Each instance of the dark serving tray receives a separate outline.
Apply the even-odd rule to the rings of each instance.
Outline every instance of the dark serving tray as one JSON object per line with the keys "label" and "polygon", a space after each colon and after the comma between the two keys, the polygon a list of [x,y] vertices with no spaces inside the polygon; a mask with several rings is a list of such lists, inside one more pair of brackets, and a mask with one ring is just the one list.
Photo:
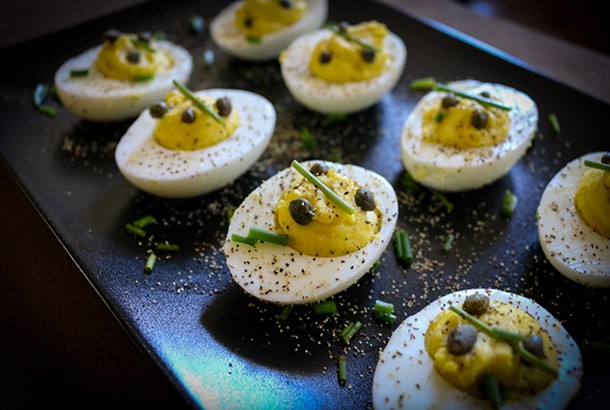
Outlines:
{"label": "dark serving tray", "polygon": [[[360,0],[332,0],[329,20],[356,22],[373,19],[384,22],[407,44],[408,56],[404,74],[396,88],[373,107],[338,123],[302,108],[288,93],[280,76],[278,62],[250,63],[237,61],[215,48],[208,35],[189,34],[187,19],[193,13],[210,20],[224,4],[220,1],[152,2],[0,52],[0,61],[19,61],[19,72],[2,63],[0,114],[2,129],[0,152],[11,171],[84,274],[138,345],[193,407],[282,408],[371,408],[372,377],[379,353],[400,321],[440,296],[460,288],[494,287],[531,297],[561,320],[582,349],[585,368],[582,389],[571,405],[575,408],[598,407],[610,399],[608,363],[591,351],[588,342],[609,339],[608,290],[592,289],[567,280],[548,264],[538,243],[535,216],[539,199],[547,182],[566,162],[587,152],[608,149],[610,106],[545,77],[499,53],[459,37],[432,23],[416,19],[377,3]],[[188,200],[164,200],[140,192],[123,179],[114,162],[114,147],[131,122],[98,124],[82,121],[60,106],[56,118],[48,118],[34,110],[31,97],[37,83],[50,81],[61,62],[100,42],[101,33],[112,26],[127,31],[160,30],[192,52],[196,64],[189,86],[194,89],[213,87],[244,88],[265,96],[275,105],[279,119],[272,142],[260,161],[235,183],[215,193]],[[315,316],[308,305],[296,307],[284,323],[275,321],[281,308],[249,297],[233,282],[220,249],[227,227],[226,212],[262,181],[287,166],[292,159],[339,159],[375,170],[391,181],[401,200],[398,226],[410,232],[416,260],[408,267],[398,264],[391,244],[378,269],[335,298],[340,312],[333,316]],[[427,75],[445,81],[470,78],[510,85],[527,93],[537,102],[540,112],[539,134],[530,150],[505,177],[486,187],[472,192],[446,195],[455,206],[450,213],[425,188],[409,197],[400,183],[404,173],[399,154],[399,136],[405,118],[423,93],[409,91],[410,81]],[[154,239],[139,240],[126,232],[123,225],[149,213],[161,222],[150,230],[155,241],[166,240],[180,244],[179,253],[161,257],[151,275],[143,272],[146,253]],[[377,298],[395,304],[398,321],[394,326],[383,326],[372,320],[372,306]],[[498,213],[504,192],[510,188],[520,199],[512,219],[501,218]],[[339,341],[339,333],[348,321],[359,320],[365,325],[348,347]],[[338,354],[346,354],[349,380],[344,388],[337,383],[336,364]],[[302,148],[298,131],[306,126],[316,138],[319,146],[313,153]],[[215,50],[216,60],[211,69],[204,69],[200,57],[207,48]],[[562,133],[555,136],[545,118],[554,112],[561,121]],[[441,242],[448,231],[456,235],[453,250],[443,254]]]}

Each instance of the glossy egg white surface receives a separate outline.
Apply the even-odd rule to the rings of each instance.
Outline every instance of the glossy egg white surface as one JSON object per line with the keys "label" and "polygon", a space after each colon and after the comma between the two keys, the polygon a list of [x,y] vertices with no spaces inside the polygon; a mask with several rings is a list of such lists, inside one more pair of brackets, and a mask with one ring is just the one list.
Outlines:
{"label": "glossy egg white surface", "polygon": [[[324,162],[327,166],[372,191],[377,202],[377,207],[382,213],[381,217],[382,223],[380,230],[371,242],[358,251],[339,257],[314,257],[303,254],[287,246],[264,243],[257,244],[256,248],[230,240],[233,233],[246,237],[250,226],[275,231],[275,208],[284,191],[300,174],[294,168],[287,168],[267,180],[246,197],[233,214],[223,249],[226,256],[226,261],[234,280],[248,293],[260,299],[281,304],[303,304],[323,300],[347,288],[363,276],[381,256],[391,240],[398,214],[398,204],[395,192],[387,180],[375,172],[353,165]],[[301,163],[307,169],[318,160]]]}
{"label": "glossy egg white surface", "polygon": [[588,226],[578,215],[574,203],[574,196],[583,174],[590,169],[584,165],[584,160],[598,160],[605,152],[597,152],[585,155],[572,161],[562,168],[549,182],[542,196],[537,210],[538,214],[538,231],[540,244],[549,262],[561,273],[570,279],[580,283],[598,287],[610,287],[610,240],[600,235]]}
{"label": "glossy egg white surface", "polygon": [[294,98],[309,109],[326,114],[346,114],[362,110],[371,106],[381,99],[384,94],[393,89],[401,77],[406,60],[407,54],[406,46],[400,37],[390,32],[386,36],[383,49],[389,53],[390,57],[382,74],[370,80],[344,83],[334,83],[328,82],[314,75],[309,68],[311,57],[318,43],[330,37],[333,33],[327,29],[321,29],[296,39],[286,50],[282,56],[281,69],[282,77],[288,89]]}
{"label": "glossy egg white surface", "polygon": [[[182,83],[186,83],[190,76],[193,64],[191,55],[186,49],[168,41],[157,41],[158,48],[169,53],[174,62],[173,67],[168,71],[156,74],[152,80],[144,82],[137,82],[113,79],[104,77],[95,66],[95,61],[102,46],[96,46],[62,64],[56,73],[54,79],[58,95],[64,106],[76,115],[87,120],[102,122],[124,120],[138,116],[142,111],[152,104],[163,99],[166,93],[173,88],[172,80],[176,80]],[[70,71],[88,69],[88,75],[81,77],[70,77]]]}
{"label": "glossy egg white surface", "polygon": [[537,106],[529,96],[515,89],[499,84],[484,83],[474,80],[455,81],[448,85],[454,89],[475,94],[485,91],[499,98],[502,103],[513,107],[508,113],[510,120],[510,130],[505,140],[496,145],[485,147],[462,149],[429,142],[423,140],[422,121],[425,112],[434,107],[440,107],[442,99],[447,93],[438,91],[431,91],[420,100],[407,118],[402,131],[400,148],[403,165],[416,181],[430,188],[442,191],[462,191],[480,188],[504,176],[526,152],[537,130],[538,114]]}
{"label": "glossy egg white surface", "polygon": [[452,304],[460,306],[467,296],[477,292],[485,294],[493,301],[508,303],[526,312],[539,322],[542,329],[546,331],[557,349],[560,366],[558,378],[546,389],[533,396],[523,396],[519,398],[511,398],[503,403],[501,409],[564,409],[580,389],[580,381],[583,372],[581,355],[579,347],[558,320],[533,300],[514,294],[494,289],[471,289],[454,292],[438,299],[405,320],[397,327],[380,356],[374,375],[372,392],[374,409],[398,409],[402,408],[425,409],[489,409],[490,405],[488,401],[474,397],[452,386],[435,369],[424,344],[425,334],[430,323],[441,312],[448,309]]}
{"label": "glossy egg white surface", "polygon": [[123,176],[134,185],[144,191],[161,197],[178,198],[192,197],[213,191],[229,184],[248,170],[260,157],[268,145],[275,129],[276,115],[273,105],[262,96],[245,90],[225,89],[210,89],[194,93],[215,99],[225,97],[229,98],[234,109],[238,110],[240,121],[238,128],[226,139],[215,145],[202,149],[190,151],[170,150],[157,143],[153,137],[153,132],[158,120],[152,118],[147,108],[129,128],[116,147],[115,158],[118,167]]}
{"label": "glossy egg white surface", "polygon": [[233,3],[221,11],[212,21],[210,27],[210,34],[214,42],[224,51],[241,59],[253,61],[262,61],[277,58],[282,50],[288,46],[293,40],[304,34],[318,29],[326,20],[328,12],[328,5],[326,0],[307,0],[308,8],[300,20],[282,30],[262,36],[260,43],[254,43],[249,41],[244,33],[238,29],[234,22],[236,10],[241,7],[241,1]]}

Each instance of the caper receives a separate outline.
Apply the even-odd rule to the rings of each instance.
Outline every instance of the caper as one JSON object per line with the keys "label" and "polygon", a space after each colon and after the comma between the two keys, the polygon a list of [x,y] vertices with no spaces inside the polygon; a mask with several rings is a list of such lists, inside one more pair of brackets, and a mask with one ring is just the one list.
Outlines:
{"label": "caper", "polygon": [[478,316],[486,312],[488,308],[489,304],[489,298],[482,294],[478,293],[474,293],[466,298],[462,306],[463,310],[472,315]]}
{"label": "caper", "polygon": [[228,117],[230,114],[232,110],[232,105],[230,100],[226,97],[221,97],[223,98],[218,98],[215,103],[215,106],[217,110],[219,115],[223,117]]}
{"label": "caper", "polygon": [[328,170],[328,167],[322,163],[316,162],[310,168],[310,172],[315,175],[317,176],[326,174]]}
{"label": "caper", "polygon": [[457,105],[459,102],[458,98],[452,93],[450,93],[445,96],[444,96],[440,105],[444,108],[450,108]]}
{"label": "caper", "polygon": [[365,48],[360,51],[361,56],[364,61],[368,63],[372,63],[375,60],[376,54],[374,50],[367,48]]}
{"label": "caper", "polygon": [[195,113],[191,107],[188,107],[182,112],[181,119],[182,122],[190,124],[195,122],[196,118],[196,114]]}
{"label": "caper", "polygon": [[135,64],[139,63],[141,56],[140,52],[136,50],[130,50],[127,54],[126,58],[130,63]]}
{"label": "caper", "polygon": [[488,114],[483,110],[475,110],[471,118],[471,124],[477,129],[481,129],[486,127],[488,120]]}
{"label": "caper", "polygon": [[103,35],[103,40],[111,42],[109,43],[113,43],[120,38],[123,33],[120,31],[116,29],[110,29],[106,31],[105,31]]}
{"label": "caper", "polygon": [[483,91],[480,93],[480,97],[481,96],[485,98],[490,98],[491,95],[490,94],[488,91]]}
{"label": "caper", "polygon": [[604,164],[610,164],[610,152],[608,152],[603,155],[602,156],[600,161]]}
{"label": "caper", "polygon": [[292,7],[292,4],[290,0],[280,0],[279,5],[284,8],[289,9]]}
{"label": "caper", "polygon": [[355,197],[355,201],[358,206],[365,211],[371,211],[375,210],[376,206],[375,199],[373,193],[369,190],[364,188],[360,188],[356,190]]}
{"label": "caper", "polygon": [[332,53],[330,51],[326,50],[324,51],[322,51],[319,56],[319,62],[322,64],[327,64],[331,61],[332,57]]}
{"label": "caper", "polygon": [[305,225],[310,224],[315,214],[312,204],[306,199],[302,198],[298,198],[291,201],[289,205],[289,211],[291,216],[296,223],[300,225]]}
{"label": "caper", "polygon": [[149,109],[150,115],[154,118],[160,118],[164,116],[167,112],[169,109],[166,103],[164,102],[158,102],[160,103],[153,104]]}
{"label": "caper", "polygon": [[252,27],[253,23],[253,19],[250,17],[249,17],[245,19],[243,23],[245,27]]}
{"label": "caper", "polygon": [[535,356],[539,358],[544,358],[544,347],[543,340],[540,336],[536,335],[532,335],[524,339],[522,343],[524,349],[531,353]]}
{"label": "caper", "polygon": [[152,33],[148,31],[138,32],[137,37],[138,39],[143,42],[148,43],[152,40]]}
{"label": "caper", "polygon": [[449,352],[455,355],[463,355],[469,353],[472,349],[476,341],[477,335],[477,330],[471,325],[467,324],[463,324],[452,330],[450,332],[447,339],[447,348]]}

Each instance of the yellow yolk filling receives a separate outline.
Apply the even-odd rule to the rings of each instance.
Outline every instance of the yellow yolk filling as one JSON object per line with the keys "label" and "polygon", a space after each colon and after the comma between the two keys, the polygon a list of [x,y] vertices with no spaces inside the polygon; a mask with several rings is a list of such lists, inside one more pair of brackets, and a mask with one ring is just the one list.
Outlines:
{"label": "yellow yolk filling", "polygon": [[[468,99],[459,98],[457,105],[447,108],[433,106],[423,114],[422,124],[423,140],[431,143],[435,143],[460,149],[486,147],[495,145],[505,140],[510,130],[510,117],[506,111],[492,107],[484,107],[475,101]],[[488,117],[486,126],[479,129],[472,125],[472,115],[477,110],[484,110]]]}
{"label": "yellow yolk filling", "polygon": [[[195,107],[180,91],[174,90],[166,95],[165,102],[170,109],[158,121],[154,133],[154,138],[160,145],[172,150],[195,150],[205,148],[216,144],[228,138],[239,126],[239,116],[234,106],[227,118],[222,117],[222,123],[217,122],[210,114]],[[184,122],[182,118],[183,112],[189,107],[195,112],[196,120],[191,123]],[[202,102],[216,112],[215,100],[199,97]]]}
{"label": "yellow yolk filling", "polygon": [[[438,315],[429,326],[425,335],[425,347],[433,362],[435,368],[446,381],[458,388],[476,396],[481,396],[480,385],[485,374],[493,374],[499,383],[504,384],[512,394],[533,394],[545,388],[553,381],[553,377],[536,367],[523,364],[519,356],[507,343],[496,340],[482,332],[478,332],[476,341],[471,351],[463,355],[454,355],[447,350],[447,338],[451,330],[468,322],[452,311],[446,310]],[[547,333],[542,329],[537,321],[525,312],[506,303],[491,301],[488,310],[477,318],[493,327],[527,336],[536,335],[542,337],[544,349],[544,360],[551,368],[558,369],[559,365],[556,350]]]}
{"label": "yellow yolk filling", "polygon": [[[353,181],[341,175],[330,168],[325,175],[321,175],[317,177],[337,194],[354,207],[354,213],[350,215],[336,206],[317,188],[313,184],[301,177],[292,184],[283,194],[277,205],[275,214],[278,231],[290,237],[289,246],[305,255],[324,257],[342,256],[358,250],[367,245],[376,235],[379,231],[381,222],[381,213],[377,208],[373,211],[365,211],[355,204],[355,193],[359,186]],[[307,199],[313,206],[315,214],[312,221],[306,225],[300,225],[295,222],[290,214],[289,207],[291,201],[300,198]]]}
{"label": "yellow yolk filling", "polygon": [[[384,72],[386,61],[391,56],[383,50],[384,40],[389,31],[385,25],[375,21],[371,21],[348,27],[347,33],[382,51],[376,51],[374,59],[369,62],[364,59],[362,55],[364,47],[356,42],[350,41],[340,34],[334,34],[328,39],[317,44],[309,64],[310,71],[316,76],[326,81],[336,83],[343,83],[369,80],[378,76]],[[321,57],[322,53],[330,53],[330,61],[323,63]]]}
{"label": "yellow yolk filling", "polygon": [[[94,64],[104,77],[120,80],[131,80],[153,76],[156,74],[169,70],[174,64],[172,57],[165,51],[158,48],[153,40],[150,42],[149,47],[138,46],[137,37],[131,34],[126,34],[119,37],[115,42],[105,41]],[[130,62],[127,55],[131,52],[135,52],[139,53],[139,62]]]}
{"label": "yellow yolk filling", "polygon": [[235,24],[246,36],[260,36],[279,31],[295,23],[300,20],[307,9],[307,3],[302,0],[290,0],[290,7],[285,7],[281,5],[279,0],[244,0],[240,8],[236,11],[235,18]]}
{"label": "yellow yolk filling", "polygon": [[602,170],[590,170],[584,174],[577,188],[574,201],[577,212],[580,218],[592,229],[603,237],[610,239],[610,172],[606,172]]}

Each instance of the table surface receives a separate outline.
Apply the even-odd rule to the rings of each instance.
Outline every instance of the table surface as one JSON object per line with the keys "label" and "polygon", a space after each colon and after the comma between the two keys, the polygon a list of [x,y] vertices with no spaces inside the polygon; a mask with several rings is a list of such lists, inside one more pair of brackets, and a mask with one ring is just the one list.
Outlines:
{"label": "table surface", "polygon": [[[0,225],[0,356],[4,359],[0,371],[0,408],[32,408],[80,405],[86,402],[88,407],[131,406],[154,408],[180,408],[186,406],[181,398],[138,349],[73,262],[4,166],[0,166],[0,185],[3,197],[0,203],[0,214],[4,216]],[[505,20],[478,15],[458,4],[447,0],[379,0],[401,10],[451,27],[519,59],[541,73],[577,88],[610,104],[610,57],[557,39]]]}

